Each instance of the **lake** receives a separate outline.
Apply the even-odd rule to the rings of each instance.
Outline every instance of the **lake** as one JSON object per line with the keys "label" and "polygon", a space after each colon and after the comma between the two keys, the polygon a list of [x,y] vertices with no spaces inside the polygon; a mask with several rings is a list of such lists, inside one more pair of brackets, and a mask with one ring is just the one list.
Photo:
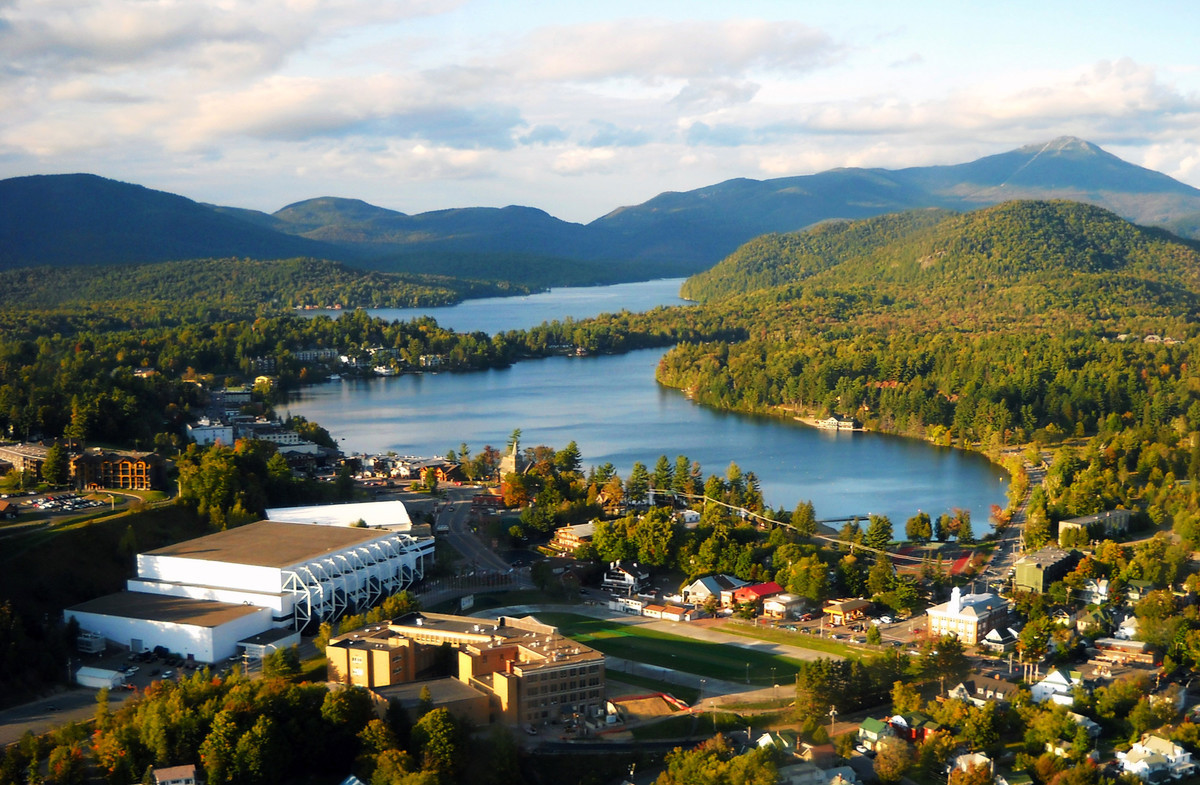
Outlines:
{"label": "lake", "polygon": [[[904,521],[921,509],[935,516],[959,506],[971,510],[977,536],[984,534],[990,504],[1004,504],[1008,474],[978,454],[934,446],[922,441],[871,433],[837,433],[806,427],[787,418],[759,417],[723,412],[696,405],[681,393],[659,386],[653,372],[664,349],[648,349],[615,356],[557,357],[521,362],[507,369],[467,373],[419,374],[324,383],[303,388],[286,408],[326,427],[348,452],[436,455],[465,443],[474,451],[488,444],[502,449],[513,429],[521,429],[523,445],[547,444],[559,449],[573,440],[579,445],[585,467],[611,462],[624,477],[636,460],[652,468],[659,455],[685,455],[701,464],[704,474],[724,474],[731,461],[757,476],[769,505],[791,509],[802,499],[812,500],[820,519],[872,513],[888,515],[901,533]],[[610,297],[615,287],[555,290],[526,298],[496,298],[487,309],[475,301],[448,308],[413,312],[410,316],[442,311],[439,323],[461,330],[481,329],[490,332],[539,324],[546,319],[619,310],[633,300],[641,311],[677,298],[679,281],[621,285],[624,304]],[[570,313],[569,301],[577,301],[583,308]],[[382,317],[395,310],[372,310]]]}

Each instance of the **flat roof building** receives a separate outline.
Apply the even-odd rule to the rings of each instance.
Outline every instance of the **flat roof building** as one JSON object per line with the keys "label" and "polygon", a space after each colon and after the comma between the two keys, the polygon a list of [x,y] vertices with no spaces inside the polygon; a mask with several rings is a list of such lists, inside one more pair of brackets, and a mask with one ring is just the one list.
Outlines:
{"label": "flat roof building", "polygon": [[368,528],[386,528],[404,530],[413,524],[404,503],[399,500],[278,508],[266,509],[267,519],[274,521],[332,526],[351,527],[360,521]]}
{"label": "flat roof building", "polygon": [[1016,588],[1044,593],[1051,584],[1061,579],[1073,569],[1079,558],[1078,553],[1053,546],[1047,546],[1037,551],[1027,554],[1017,561],[1014,566],[1015,573],[1014,582]]}
{"label": "flat roof building", "polygon": [[393,621],[372,625],[332,639],[326,649],[329,681],[377,689],[439,676],[439,661],[446,646],[456,653],[449,675],[489,696],[494,714],[511,723],[536,724],[575,714],[595,718],[602,709],[604,700],[605,670],[603,654],[560,635],[555,628],[529,619],[502,618],[492,621],[439,614],[414,613]]}

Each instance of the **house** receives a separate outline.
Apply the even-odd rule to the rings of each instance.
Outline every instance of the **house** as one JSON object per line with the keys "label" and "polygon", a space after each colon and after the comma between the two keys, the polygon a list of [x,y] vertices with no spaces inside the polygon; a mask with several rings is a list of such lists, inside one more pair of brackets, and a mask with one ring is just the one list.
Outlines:
{"label": "house", "polygon": [[752,603],[757,607],[763,600],[783,593],[783,589],[779,584],[772,581],[743,587],[736,589],[733,593],[734,602],[738,604],[747,603]]}
{"label": "house", "polygon": [[804,598],[791,594],[784,593],[765,599],[763,603],[763,612],[765,616],[777,619],[784,619],[793,618],[798,615],[805,602]]}
{"label": "house", "polygon": [[1080,592],[1080,600],[1088,605],[1100,605],[1106,603],[1109,598],[1109,583],[1107,579],[1095,579],[1089,578],[1084,582]]}
{"label": "house", "polygon": [[1015,588],[1044,593],[1052,583],[1061,579],[1074,568],[1079,559],[1078,553],[1053,546],[1048,546],[1024,556],[1015,563],[1014,568],[1015,573],[1014,582]]}
{"label": "house", "polygon": [[155,785],[197,785],[196,768],[193,764],[178,766],[152,769]]}
{"label": "house", "polygon": [[858,740],[864,747],[870,750],[875,750],[881,741],[886,738],[894,738],[896,734],[890,723],[869,717],[861,723],[858,733]]}
{"label": "house", "polygon": [[1145,598],[1150,592],[1154,590],[1154,584],[1150,582],[1142,580],[1129,580],[1126,586],[1126,598],[1130,604],[1136,603]]}
{"label": "house", "polygon": [[838,626],[854,620],[862,619],[873,605],[870,601],[859,599],[842,599],[828,602],[823,610],[830,618],[830,625]]}
{"label": "house", "polygon": [[1074,704],[1074,691],[1078,686],[1086,690],[1087,686],[1079,672],[1071,671],[1065,671],[1060,668],[1054,668],[1040,681],[1031,686],[1032,699],[1037,703],[1042,703],[1049,701],[1069,707]]}
{"label": "house", "polygon": [[947,697],[965,702],[969,702],[980,707],[989,702],[1011,703],[1020,691],[1020,687],[1016,684],[999,678],[991,679],[980,679],[961,682],[947,691]]}
{"label": "house", "polygon": [[1118,625],[1113,637],[1125,640],[1132,640],[1136,638],[1139,626],[1138,621],[1135,615],[1130,614]]}
{"label": "house", "polygon": [[697,511],[690,509],[685,509],[680,512],[677,517],[682,524],[686,529],[695,529],[698,525],[702,515]]}
{"label": "house", "polygon": [[0,500],[0,518],[5,519],[14,519],[18,516],[19,510],[18,506],[15,504],[6,500]]}
{"label": "house", "polygon": [[897,714],[889,719],[889,723],[896,733],[897,737],[913,743],[923,743],[928,736],[941,730],[941,725],[924,714],[917,712],[906,714]]}
{"label": "house", "polygon": [[993,629],[1008,620],[1008,603],[997,595],[986,593],[962,595],[959,587],[954,587],[949,602],[929,608],[927,612],[929,635],[936,637],[951,635],[957,637],[965,645],[974,646]]}
{"label": "house", "polygon": [[861,423],[851,416],[840,415],[835,413],[829,417],[815,421],[816,426],[823,429],[838,430],[852,430],[861,429]]}
{"label": "house", "polygon": [[1075,628],[1080,634],[1093,636],[1106,633],[1112,629],[1112,621],[1111,612],[1102,607],[1096,607],[1083,611],[1076,616]]}
{"label": "house", "polygon": [[1010,627],[1000,626],[990,630],[978,644],[980,648],[994,655],[1002,655],[1014,650],[1018,639],[1018,632]]}
{"label": "house", "polygon": [[960,755],[952,759],[953,768],[962,771],[967,771],[972,767],[986,767],[990,774],[994,771],[994,762],[990,757],[982,753],[975,752]]}
{"label": "house", "polygon": [[1117,757],[1125,771],[1132,774],[1145,782],[1154,783],[1169,778],[1178,780],[1192,775],[1196,771],[1190,752],[1168,740],[1148,733],[1138,742],[1132,745],[1128,752],[1118,752]]}
{"label": "house", "polygon": [[601,581],[602,588],[615,593],[630,595],[643,591],[649,583],[650,573],[636,562],[618,560],[610,564]]}
{"label": "house", "polygon": [[1089,737],[1096,740],[1101,735],[1102,727],[1097,723],[1084,715],[1073,712],[1068,712],[1068,717],[1077,725],[1084,727]]}
{"label": "house", "polygon": [[711,598],[716,598],[717,602],[723,606],[731,604],[734,591],[750,584],[733,576],[722,574],[716,574],[696,579],[682,588],[681,593],[684,601],[703,606]]}

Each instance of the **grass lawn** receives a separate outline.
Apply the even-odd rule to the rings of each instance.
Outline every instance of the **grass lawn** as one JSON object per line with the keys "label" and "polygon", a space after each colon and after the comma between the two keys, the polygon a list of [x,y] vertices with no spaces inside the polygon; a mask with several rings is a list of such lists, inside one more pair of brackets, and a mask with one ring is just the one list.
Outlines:
{"label": "grass lawn", "polygon": [[[512,606],[529,605],[536,605],[548,601],[545,592],[531,589],[522,590],[487,592],[481,591],[475,593],[474,605],[469,612]],[[460,614],[460,600],[456,598],[424,609],[428,611],[437,613]],[[561,600],[565,604],[571,600]]]}
{"label": "grass lawn", "polygon": [[812,635],[808,635],[767,627],[760,627],[728,622],[718,628],[723,632],[749,638],[799,647],[851,659],[865,659],[869,653],[860,648],[836,641]]}
{"label": "grass lawn", "polygon": [[771,684],[772,671],[777,683],[789,683],[798,671],[799,662],[789,658],[727,644],[712,643],[656,631],[639,626],[569,614],[538,614],[540,620],[558,627],[563,634],[609,655],[669,669],[727,681],[744,681],[749,673],[751,683],[761,685]]}
{"label": "grass lawn", "polygon": [[630,729],[634,738],[641,741],[685,738],[693,736],[710,736],[718,732],[725,732],[735,730],[744,730],[747,726],[746,720],[738,714],[729,712],[694,714],[680,714],[667,719]]}

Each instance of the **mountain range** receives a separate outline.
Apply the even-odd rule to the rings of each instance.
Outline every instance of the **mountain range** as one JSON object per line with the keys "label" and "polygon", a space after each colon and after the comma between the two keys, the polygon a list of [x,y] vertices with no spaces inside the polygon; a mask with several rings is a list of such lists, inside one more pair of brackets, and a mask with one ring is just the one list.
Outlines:
{"label": "mountain range", "polygon": [[1015,199],[1065,199],[1098,205],[1136,223],[1164,227],[1186,236],[1200,236],[1200,191],[1165,175],[1129,163],[1084,140],[1066,137],[961,164],[900,169],[837,169],[810,175],[765,180],[737,179],[690,191],[663,193],[639,205],[619,208],[587,224],[570,223],[530,207],[449,209],[410,215],[351,199],[324,197],[294,203],[272,213],[198,203],[184,197],[86,174],[31,176],[0,180],[0,269],[44,265],[100,265],[217,257],[276,258],[310,256],[391,272],[431,272],[463,278],[509,280],[545,285],[600,283],[690,274],[708,268],[751,239],[769,233],[797,231],[831,219],[855,219],[926,207],[966,211]]}

